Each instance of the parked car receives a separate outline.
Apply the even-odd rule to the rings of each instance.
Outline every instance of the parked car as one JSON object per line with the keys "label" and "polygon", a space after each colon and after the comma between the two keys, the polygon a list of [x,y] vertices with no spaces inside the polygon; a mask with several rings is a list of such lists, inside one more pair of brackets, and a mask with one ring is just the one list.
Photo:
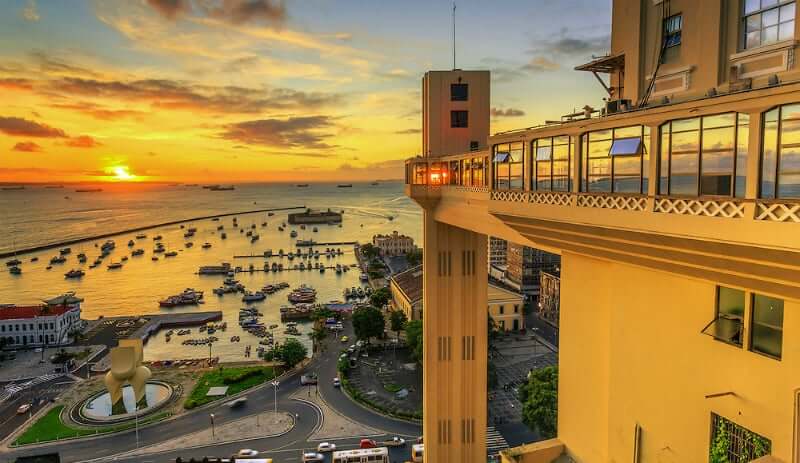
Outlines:
{"label": "parked car", "polygon": [[251,449],[242,449],[235,455],[238,457],[253,457],[258,456],[259,452],[255,450]]}
{"label": "parked car", "polygon": [[341,342],[343,343],[347,343],[349,341],[349,337],[347,336],[342,336],[341,338]]}
{"label": "parked car", "polygon": [[302,375],[301,378],[301,385],[310,385],[317,384],[318,380],[316,375],[312,373],[313,374]]}
{"label": "parked car", "polygon": [[336,445],[332,443],[327,442],[323,442],[317,445],[317,452],[321,453],[326,452],[332,452],[336,450]]}
{"label": "parked car", "polygon": [[337,388],[341,386],[340,378],[336,377],[333,380],[333,386]]}
{"label": "parked car", "polygon": [[406,442],[405,439],[401,438],[397,436],[395,436],[391,439],[383,442],[383,445],[387,447],[401,447],[405,446]]}
{"label": "parked car", "polygon": [[17,414],[24,414],[28,412],[31,409],[32,405],[33,404],[28,403],[20,406],[17,410]]}
{"label": "parked car", "polygon": [[359,448],[363,449],[374,448],[378,447],[378,443],[374,440],[365,438],[360,440],[360,443]]}
{"label": "parked car", "polygon": [[323,461],[324,459],[323,455],[321,453],[313,452],[304,452],[302,455],[302,461],[305,462],[316,462]]}

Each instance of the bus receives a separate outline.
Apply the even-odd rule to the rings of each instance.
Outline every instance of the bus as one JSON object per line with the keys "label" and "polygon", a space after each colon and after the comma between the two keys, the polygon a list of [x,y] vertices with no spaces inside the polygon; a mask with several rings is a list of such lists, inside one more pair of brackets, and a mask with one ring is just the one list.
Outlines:
{"label": "bus", "polygon": [[333,452],[332,463],[366,463],[368,462],[389,463],[388,452],[388,448],[384,447],[375,447],[377,448],[360,449],[337,451]]}
{"label": "bus", "polygon": [[423,462],[423,460],[424,444],[416,444],[412,446],[411,459],[411,461],[416,463],[419,462]]}

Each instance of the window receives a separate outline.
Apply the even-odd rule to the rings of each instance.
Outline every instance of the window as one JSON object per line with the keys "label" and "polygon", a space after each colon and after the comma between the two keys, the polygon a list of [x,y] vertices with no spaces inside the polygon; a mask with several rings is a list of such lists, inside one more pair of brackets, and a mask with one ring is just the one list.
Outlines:
{"label": "window", "polygon": [[620,128],[596,131],[583,135],[582,191],[588,192],[647,193],[649,157],[648,149],[650,137],[650,128],[643,126],[632,126]]}
{"label": "window", "polygon": [[484,162],[482,158],[472,158],[471,162],[472,180],[472,185],[477,186],[485,186],[485,166]]}
{"label": "window", "polygon": [[663,47],[668,48],[680,45],[681,44],[682,14],[676,14],[665,19],[663,23]]}
{"label": "window", "polygon": [[459,110],[457,111],[451,111],[451,128],[468,128],[468,111]]}
{"label": "window", "polygon": [[753,294],[753,298],[751,340],[751,350],[760,353],[779,359],[781,358],[782,350],[782,333],[784,305],[783,300],[757,294]]}
{"label": "window", "polygon": [[743,42],[745,50],[785,40],[789,40],[794,37],[795,19],[795,1],[779,0],[744,0],[743,26],[744,34]]}
{"label": "window", "polygon": [[468,84],[458,83],[460,84],[451,84],[450,88],[451,92],[451,101],[468,101]]}
{"label": "window", "polygon": [[532,141],[531,151],[533,155],[533,161],[531,165],[531,189],[538,191],[571,191],[571,177],[570,173],[572,140],[570,136],[557,136]]}
{"label": "window", "polygon": [[716,314],[714,320],[703,329],[703,333],[711,336],[718,340],[739,346],[742,346],[742,335],[745,300],[745,295],[744,291],[721,286],[717,286],[716,305]]}
{"label": "window", "polygon": [[449,180],[451,185],[458,185],[461,180],[459,172],[459,161],[450,161],[449,165],[450,167],[450,176]]}
{"label": "window", "polygon": [[800,104],[782,106],[769,111],[764,114],[762,147],[761,148],[761,171],[760,198],[800,198]]}
{"label": "window", "polygon": [[499,311],[499,314],[502,315],[504,314],[504,307],[503,305],[499,305],[498,307]]}
{"label": "window", "polygon": [[515,314],[519,312],[519,307],[516,303],[514,306],[514,312]]}
{"label": "window", "polygon": [[447,175],[448,163],[443,163],[435,162],[430,164],[430,185],[442,185],[448,183]]}
{"label": "window", "polygon": [[494,174],[493,188],[497,190],[523,189],[524,142],[514,142],[512,143],[499,144],[494,146]]}
{"label": "window", "polygon": [[749,462],[771,453],[771,441],[719,415],[712,413],[711,420],[710,452],[709,461],[727,461],[732,463]]}
{"label": "window", "polygon": [[660,127],[660,172],[659,193],[665,195],[677,195],[696,196],[700,195],[744,197],[749,125],[749,118],[748,114],[727,113],[716,115],[670,121]]}
{"label": "window", "polygon": [[427,184],[427,164],[423,163],[417,163],[413,165],[413,184],[418,185],[423,185]]}

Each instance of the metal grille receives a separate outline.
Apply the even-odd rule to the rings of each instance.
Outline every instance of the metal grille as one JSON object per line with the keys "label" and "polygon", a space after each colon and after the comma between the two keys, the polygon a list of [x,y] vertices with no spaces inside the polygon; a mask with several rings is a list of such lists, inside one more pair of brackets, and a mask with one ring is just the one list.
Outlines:
{"label": "metal grille", "polygon": [[[718,441],[722,444],[727,443],[727,461],[731,463],[746,463],[771,453],[771,441],[725,418],[712,413],[711,447],[713,455],[715,445]],[[710,462],[714,463],[715,459],[710,457]]]}

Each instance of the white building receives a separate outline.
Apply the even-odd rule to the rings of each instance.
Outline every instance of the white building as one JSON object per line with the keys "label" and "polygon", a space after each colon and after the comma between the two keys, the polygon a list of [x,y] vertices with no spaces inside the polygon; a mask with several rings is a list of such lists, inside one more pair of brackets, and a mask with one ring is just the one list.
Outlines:
{"label": "white building", "polygon": [[30,306],[0,305],[0,336],[6,340],[6,348],[17,348],[29,346],[56,345],[63,345],[71,343],[70,333],[82,326],[80,305],[82,299],[75,297],[72,292],[47,301],[43,304]]}
{"label": "white building", "polygon": [[414,250],[415,248],[413,238],[405,235],[400,235],[396,230],[390,235],[385,235],[381,234],[373,236],[372,243],[374,246],[380,250],[381,255],[386,256],[395,256],[404,255]]}

